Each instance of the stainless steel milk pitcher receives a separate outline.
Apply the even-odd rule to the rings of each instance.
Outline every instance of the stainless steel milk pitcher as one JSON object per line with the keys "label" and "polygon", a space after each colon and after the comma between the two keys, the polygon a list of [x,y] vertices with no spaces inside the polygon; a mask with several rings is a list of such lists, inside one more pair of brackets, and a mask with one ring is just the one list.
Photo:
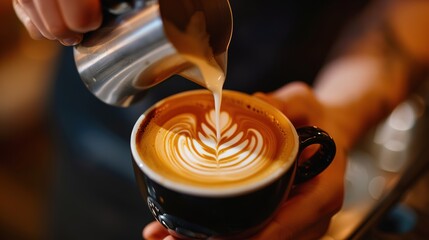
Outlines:
{"label": "stainless steel milk pitcher", "polygon": [[[149,88],[175,74],[181,75],[204,86],[198,69],[179,54],[174,45],[174,39],[169,39],[164,30],[167,19],[179,29],[185,29],[191,16],[197,11],[202,11],[205,17],[206,30],[210,38],[209,44],[213,51],[214,55],[220,55],[227,52],[232,32],[232,14],[228,0],[173,0],[143,1],[135,0],[131,2],[125,2],[110,9],[110,16],[106,18],[100,29],[85,35],[82,42],[74,48],[75,61],[79,73],[84,83],[91,92],[105,103],[125,107],[140,99]],[[221,68],[226,72],[226,58],[215,58]]]}

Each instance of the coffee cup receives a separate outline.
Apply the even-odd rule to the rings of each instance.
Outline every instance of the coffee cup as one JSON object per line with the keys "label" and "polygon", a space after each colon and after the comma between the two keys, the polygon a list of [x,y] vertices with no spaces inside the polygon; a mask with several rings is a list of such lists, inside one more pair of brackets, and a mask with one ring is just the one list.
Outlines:
{"label": "coffee cup", "polygon": [[[160,222],[173,236],[188,239],[243,239],[257,233],[272,219],[282,202],[286,200],[293,186],[314,177],[328,167],[334,158],[336,149],[333,139],[322,129],[311,126],[296,129],[283,113],[271,105],[253,96],[230,90],[223,91],[221,112],[220,116],[221,138],[217,140],[213,96],[208,90],[193,90],[174,95],[160,101],[144,112],[134,125],[131,136],[131,148],[135,176],[142,195],[155,219]],[[303,162],[298,161],[303,150],[312,144],[319,145],[318,150],[308,159]]]}

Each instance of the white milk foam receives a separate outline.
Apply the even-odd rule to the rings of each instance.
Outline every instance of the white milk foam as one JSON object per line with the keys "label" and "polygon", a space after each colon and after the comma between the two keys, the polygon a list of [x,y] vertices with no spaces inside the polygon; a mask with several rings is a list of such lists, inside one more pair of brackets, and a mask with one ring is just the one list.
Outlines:
{"label": "white milk foam", "polygon": [[[162,151],[158,151],[159,158],[169,161],[172,167],[176,169],[176,173],[186,176],[198,175],[199,176],[216,176],[221,173],[224,179],[230,178],[236,180],[244,179],[257,172],[267,164],[266,155],[267,149],[267,145],[264,141],[264,135],[255,128],[249,128],[245,130],[239,130],[238,125],[241,122],[233,122],[231,116],[226,112],[221,112],[220,117],[220,124],[222,135],[221,141],[218,143],[215,130],[215,114],[213,110],[205,115],[204,121],[200,122],[201,126],[197,126],[198,122],[196,116],[191,113],[185,113],[175,116],[167,121],[164,125],[164,129],[161,129],[155,140],[157,146],[164,146]],[[256,120],[252,119],[254,125],[263,127],[264,125]],[[198,132],[193,132],[197,129],[202,129]],[[243,121],[249,121],[249,119],[243,119]]]}

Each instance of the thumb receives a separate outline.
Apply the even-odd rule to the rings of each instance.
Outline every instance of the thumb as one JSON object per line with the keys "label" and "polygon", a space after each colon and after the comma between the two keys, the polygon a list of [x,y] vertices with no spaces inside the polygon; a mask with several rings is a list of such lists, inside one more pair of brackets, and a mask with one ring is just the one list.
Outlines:
{"label": "thumb", "polygon": [[315,124],[310,120],[317,120],[312,118],[312,116],[320,114],[321,112],[320,104],[318,102],[310,86],[302,82],[294,82],[289,84],[288,84],[277,90],[271,93],[267,94],[260,93],[256,93],[255,96],[269,103],[284,113],[291,121],[296,127],[299,127],[311,123]]}

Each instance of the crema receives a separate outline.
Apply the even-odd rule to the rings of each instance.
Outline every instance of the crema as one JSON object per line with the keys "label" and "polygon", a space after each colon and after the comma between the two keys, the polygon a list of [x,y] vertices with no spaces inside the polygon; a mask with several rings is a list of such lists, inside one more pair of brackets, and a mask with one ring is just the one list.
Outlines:
{"label": "crema", "polygon": [[146,116],[137,134],[136,143],[140,156],[153,171],[172,181],[189,185],[217,188],[222,188],[248,184],[266,178],[287,161],[287,157],[292,150],[295,144],[291,135],[291,129],[283,127],[288,125],[279,123],[276,117],[268,113],[259,106],[252,106],[241,101],[239,97],[225,91],[220,118],[220,138],[218,139],[216,132],[215,114],[212,95],[206,90],[192,96],[192,101],[185,95],[167,99],[154,107],[149,116]]}

